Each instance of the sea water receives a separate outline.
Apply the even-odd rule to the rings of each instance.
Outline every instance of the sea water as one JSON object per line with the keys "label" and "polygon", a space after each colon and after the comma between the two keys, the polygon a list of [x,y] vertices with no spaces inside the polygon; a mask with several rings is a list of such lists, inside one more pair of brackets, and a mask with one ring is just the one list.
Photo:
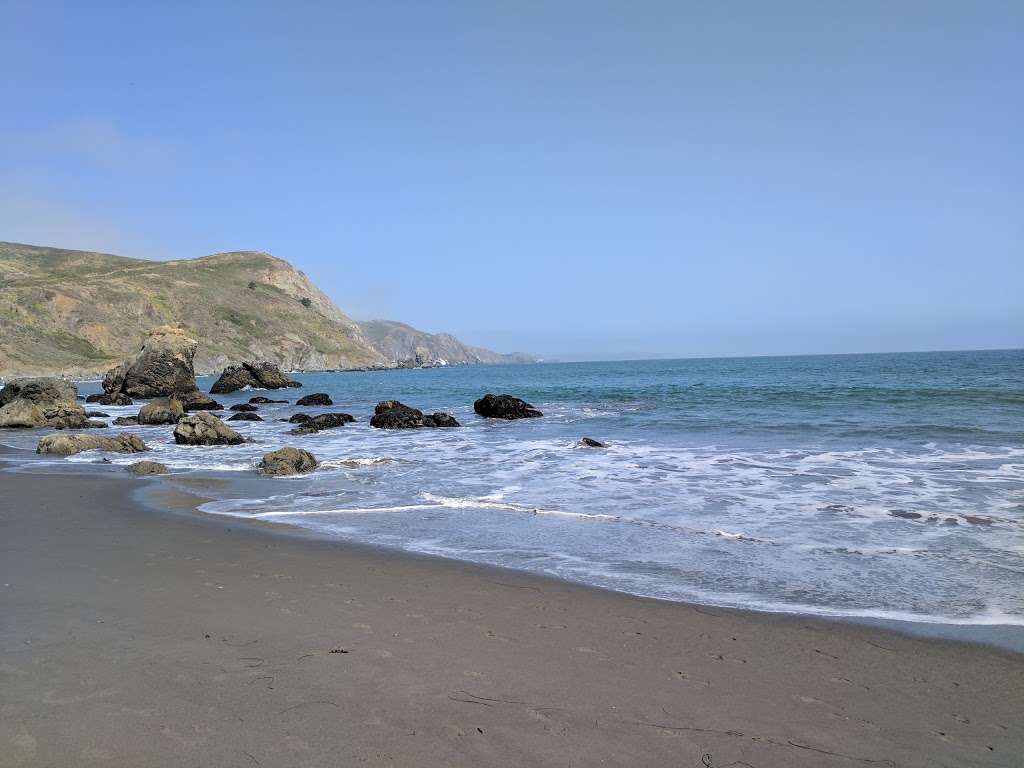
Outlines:
{"label": "sea water", "polygon": [[[218,485],[217,498],[201,507],[207,513],[288,523],[339,538],[538,572],[640,595],[759,609],[963,624],[1024,624],[1024,351],[671,360],[466,367],[357,373],[298,374],[304,388],[218,396],[228,406],[261,394],[290,403],[258,406],[263,422],[230,422],[231,426],[258,442],[234,447],[175,446],[170,427],[128,427],[155,449],[145,457],[168,464],[173,471],[249,478],[261,454],[286,444],[307,448],[323,462],[321,469],[305,477]],[[428,412],[448,411],[462,423],[461,429],[377,430],[368,425],[376,401],[393,398]],[[543,410],[543,418],[507,422],[476,417],[471,404],[486,392],[518,395]],[[312,435],[288,435],[294,425],[281,421],[296,412],[345,411],[357,422]],[[296,408],[294,400],[312,392],[328,392],[336,405],[326,408]],[[112,416],[135,414],[136,407],[100,407]],[[608,448],[580,447],[583,435],[608,443]],[[95,453],[55,461],[94,462]],[[130,463],[139,457],[110,454],[115,463]]]}

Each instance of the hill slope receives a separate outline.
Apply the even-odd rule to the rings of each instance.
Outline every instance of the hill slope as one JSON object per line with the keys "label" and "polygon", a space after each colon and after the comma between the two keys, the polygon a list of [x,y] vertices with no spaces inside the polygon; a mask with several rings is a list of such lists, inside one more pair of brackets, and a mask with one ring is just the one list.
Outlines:
{"label": "hill slope", "polygon": [[[135,353],[150,328],[165,324],[182,326],[200,343],[195,362],[197,374],[219,372],[227,363],[264,358],[289,369],[319,370],[341,368],[394,366],[403,356],[393,354],[391,345],[378,345],[303,274],[285,261],[261,252],[224,253],[190,260],[153,261],[103,254],[0,242],[0,377],[61,372],[75,377],[101,373]],[[504,362],[503,356],[488,353],[486,362]],[[430,359],[442,357],[426,344]]]}
{"label": "hill slope", "polygon": [[466,345],[453,336],[445,333],[431,334],[421,331],[401,322],[383,320],[357,321],[363,334],[376,349],[389,358],[405,362],[429,363],[443,360],[449,364],[487,364],[536,362],[535,358],[521,354],[501,354],[483,348]]}

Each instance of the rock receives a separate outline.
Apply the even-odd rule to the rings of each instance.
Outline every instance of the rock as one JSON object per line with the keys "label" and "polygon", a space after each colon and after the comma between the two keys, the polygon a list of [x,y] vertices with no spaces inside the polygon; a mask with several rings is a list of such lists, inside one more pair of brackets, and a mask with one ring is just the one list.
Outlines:
{"label": "rock", "polygon": [[192,414],[186,415],[179,420],[174,431],[175,443],[189,445],[236,445],[245,442],[244,438],[211,413],[203,411]]}
{"label": "rock", "polygon": [[77,401],[77,391],[74,385],[57,378],[12,379],[0,391],[0,427],[19,428],[49,427],[59,429],[106,427],[105,423],[90,420],[84,408]]}
{"label": "rock", "polygon": [[138,413],[137,422],[141,425],[157,425],[176,424],[184,414],[184,409],[180,401],[174,398],[159,398],[143,406]]}
{"label": "rock", "polygon": [[37,446],[36,452],[41,454],[70,455],[89,450],[100,450],[125,453],[134,453],[146,451],[148,447],[139,437],[129,434],[123,434],[112,437],[104,437],[82,434],[52,434],[42,437]]}
{"label": "rock", "polygon": [[321,414],[311,417],[305,414],[295,414],[289,421],[301,425],[290,432],[292,434],[305,434],[314,433],[326,429],[336,428],[355,421],[354,417],[346,413],[337,412]]}
{"label": "rock", "polygon": [[259,409],[254,405],[245,403],[233,405],[230,408],[231,411],[246,412],[254,412]]}
{"label": "rock", "polygon": [[125,470],[130,473],[136,475],[159,475],[169,473],[169,468],[165,465],[161,463],[152,461],[139,461],[126,466]]}
{"label": "rock", "polygon": [[580,441],[580,445],[584,447],[599,448],[605,448],[609,446],[607,444],[592,438],[588,437],[583,437]]}
{"label": "rock", "polygon": [[910,512],[901,510],[891,510],[889,514],[894,517],[903,519],[914,520],[922,518],[922,514],[914,512]]}
{"label": "rock", "polygon": [[90,418],[110,418],[109,414],[101,411],[86,411],[86,416]]}
{"label": "rock", "polygon": [[204,411],[216,411],[224,409],[222,404],[199,390],[179,394],[175,396],[182,404],[185,412]]}
{"label": "rock", "polygon": [[228,418],[228,421],[264,421],[258,414],[250,412],[237,412]]}
{"label": "rock", "polygon": [[530,404],[520,399],[507,394],[497,395],[487,394],[474,402],[474,410],[478,415],[488,418],[497,418],[509,420],[540,417],[544,415]]}
{"label": "rock", "polygon": [[95,394],[89,395],[86,399],[86,403],[97,403],[103,405],[129,406],[133,404],[133,400],[123,393],[113,393],[111,394],[105,393],[103,394]]}
{"label": "rock", "polygon": [[251,404],[286,404],[289,402],[286,400],[275,400],[268,398],[264,396],[257,396],[250,398],[248,402]]}
{"label": "rock", "polygon": [[328,406],[333,405],[333,402],[327,393],[314,393],[303,397],[296,401],[296,406]]}
{"label": "rock", "polygon": [[104,393],[111,394],[122,393],[128,396],[144,398],[163,397],[197,391],[193,364],[197,342],[180,329],[169,326],[161,326],[152,330],[135,359],[108,371],[103,380]]}
{"label": "rock", "polygon": [[313,454],[301,449],[290,447],[286,447],[263,455],[258,467],[261,473],[268,476],[276,476],[306,473],[314,470],[319,466],[319,462]]}
{"label": "rock", "polygon": [[65,402],[75,402],[77,398],[77,389],[74,384],[55,377],[38,377],[13,379],[0,389],[0,408],[16,400],[25,400],[38,405]]}
{"label": "rock", "polygon": [[253,388],[274,389],[294,387],[302,387],[301,383],[296,381],[280,370],[279,366],[266,361],[253,361],[240,364],[227,366],[210,390],[212,394],[225,394],[249,387]]}
{"label": "rock", "polygon": [[417,409],[405,405],[396,400],[379,402],[375,409],[375,413],[370,422],[371,426],[383,429],[402,429],[432,427],[457,427],[461,425],[450,414],[436,413],[427,416]]}
{"label": "rock", "polygon": [[124,416],[122,417],[118,417],[113,420],[112,424],[118,426],[134,426],[138,424],[138,420],[136,416]]}

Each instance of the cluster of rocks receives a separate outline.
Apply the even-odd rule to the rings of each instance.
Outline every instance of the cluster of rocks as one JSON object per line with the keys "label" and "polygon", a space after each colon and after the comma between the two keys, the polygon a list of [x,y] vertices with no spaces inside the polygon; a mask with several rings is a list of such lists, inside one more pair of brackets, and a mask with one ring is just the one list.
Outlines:
{"label": "cluster of rocks", "polygon": [[60,429],[74,429],[106,427],[104,422],[91,420],[84,408],[77,401],[77,389],[72,383],[55,378],[28,378],[9,381],[0,391],[0,427],[15,428],[29,428],[46,427]]}
{"label": "cluster of rocks", "polygon": [[474,402],[474,410],[477,414],[486,418],[493,418],[511,420],[526,418],[534,418],[543,416],[542,412],[523,400],[507,394],[498,395],[487,394]]}

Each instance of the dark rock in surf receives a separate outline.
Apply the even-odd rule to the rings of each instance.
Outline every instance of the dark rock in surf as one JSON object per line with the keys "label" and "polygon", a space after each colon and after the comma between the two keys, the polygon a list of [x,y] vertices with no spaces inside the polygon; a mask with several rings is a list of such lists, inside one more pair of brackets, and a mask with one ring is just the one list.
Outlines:
{"label": "dark rock in surf", "polygon": [[303,397],[296,401],[296,406],[328,406],[333,405],[333,402],[327,393],[314,393]]}
{"label": "dark rock in surf", "polygon": [[891,510],[889,513],[891,517],[910,520],[916,520],[920,519],[924,516],[919,513],[900,510]]}
{"label": "dark rock in surf", "polygon": [[246,403],[232,405],[230,408],[231,411],[242,412],[255,412],[259,409],[254,405]]}
{"label": "dark rock in surf", "polygon": [[118,417],[113,420],[112,424],[118,426],[134,426],[138,424],[138,420],[136,416],[121,416],[123,417]]}
{"label": "dark rock in surf", "polygon": [[262,417],[255,413],[242,411],[235,413],[226,420],[230,421],[263,421]]}
{"label": "dark rock in surf", "polygon": [[488,394],[474,402],[474,412],[483,417],[510,420],[541,417],[542,413],[530,404],[520,399],[507,394],[498,395]]}
{"label": "dark rock in surf", "polygon": [[182,404],[185,412],[208,411],[218,411],[223,409],[222,404],[199,390],[195,390],[190,392],[182,393],[176,396]]}
{"label": "dark rock in surf", "polygon": [[246,388],[275,389],[283,388],[302,387],[301,383],[295,380],[280,370],[278,366],[267,361],[251,361],[236,365],[228,365],[210,390],[211,394],[225,394]]}
{"label": "dark rock in surf", "polygon": [[133,399],[122,393],[105,393],[101,394],[93,394],[86,397],[86,403],[97,403],[101,405],[128,406],[133,404]]}
{"label": "dark rock in surf", "polygon": [[131,397],[147,398],[172,396],[197,390],[193,365],[197,342],[187,336],[184,330],[168,326],[162,326],[151,330],[136,358],[106,372],[103,382],[104,392],[109,395],[122,394]]}
{"label": "dark rock in surf", "polygon": [[264,396],[256,396],[249,399],[248,404],[287,404],[288,400],[276,400],[268,398]]}
{"label": "dark rock in surf", "polygon": [[337,412],[316,415],[311,417],[305,414],[296,414],[289,420],[293,423],[300,424],[297,428],[292,430],[290,434],[305,434],[314,433],[322,430],[336,428],[355,421],[354,417],[346,413]]}
{"label": "dark rock in surf", "polygon": [[396,400],[379,402],[375,409],[375,413],[370,422],[372,427],[384,429],[408,429],[430,427],[456,427],[460,426],[459,422],[449,414],[439,412],[426,416],[422,411],[405,405]]}
{"label": "dark rock in surf", "polygon": [[607,444],[592,438],[588,437],[584,437],[580,440],[579,445],[583,447],[596,448],[606,448],[609,446]]}
{"label": "dark rock in surf", "polygon": [[109,414],[101,411],[86,411],[86,416],[90,418],[109,418]]}

